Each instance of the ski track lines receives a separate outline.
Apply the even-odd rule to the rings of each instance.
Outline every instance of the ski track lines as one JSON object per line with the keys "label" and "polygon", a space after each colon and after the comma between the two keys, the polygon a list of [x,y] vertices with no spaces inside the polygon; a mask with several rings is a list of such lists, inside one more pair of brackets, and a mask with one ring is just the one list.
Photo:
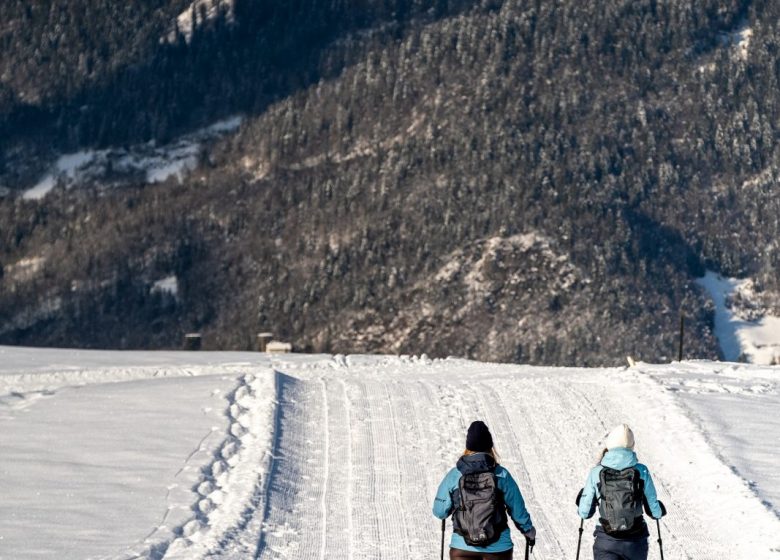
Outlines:
{"label": "ski track lines", "polygon": [[[552,471],[553,465],[547,465],[529,452],[540,451],[542,447],[558,447],[555,436],[543,438],[544,433],[529,429],[527,424],[529,417],[526,410],[521,408],[519,414],[510,416],[500,395],[506,391],[497,392],[490,384],[483,384],[479,388],[481,396],[486,402],[486,408],[493,417],[493,424],[506,427],[506,432],[496,434],[497,441],[507,442],[507,467],[515,478],[526,500],[526,505],[539,532],[539,546],[536,551],[539,558],[561,558],[565,556],[562,545],[554,536],[565,534],[561,527],[557,527],[548,514],[549,504],[554,503],[550,498],[549,489],[555,488],[554,482],[548,474],[558,475]],[[510,393],[516,403],[528,398],[532,384],[527,382],[518,387],[514,384]],[[541,484],[532,482],[531,473],[539,473],[544,477]],[[512,417],[520,424],[515,432]],[[559,484],[567,478],[555,476]]]}
{"label": "ski track lines", "polygon": [[371,415],[365,386],[361,384],[348,384],[347,393],[353,413],[352,418],[351,451],[353,469],[352,494],[352,502],[355,519],[353,525],[355,533],[354,550],[353,556],[360,559],[377,557],[376,547],[380,537],[377,514],[373,506],[380,507],[380,500],[375,488],[376,482],[373,467],[375,460],[371,423],[374,421]]}
{"label": "ski track lines", "polygon": [[320,380],[326,405],[324,409],[326,450],[323,500],[321,506],[321,527],[319,559],[341,559],[346,557],[351,549],[351,534],[350,530],[351,518],[351,454],[349,406],[347,405],[344,385],[336,380],[324,380]]}
{"label": "ski track lines", "polygon": [[[325,456],[322,438],[322,420],[324,412],[319,387],[312,390],[307,386],[309,382],[291,378],[283,385],[280,397],[279,425],[274,462],[270,473],[266,506],[265,511],[256,510],[255,515],[261,522],[261,532],[254,537],[258,540],[255,554],[261,558],[319,558],[321,531],[321,506],[323,498],[323,460]],[[239,554],[227,556],[231,558],[247,558]],[[303,533],[309,538],[301,539]]]}
{"label": "ski track lines", "polygon": [[[651,468],[660,498],[666,501],[671,513],[661,523],[666,557],[702,560],[746,557],[735,536],[721,533],[727,524],[738,525],[730,507],[713,505],[717,497],[701,498],[712,490],[696,480],[702,468],[708,469],[704,480],[737,478],[715,460],[700,434],[691,428],[673,398],[648,377],[630,370],[614,370],[606,374],[546,375],[543,369],[498,369],[490,365],[459,362],[457,375],[446,375],[446,363],[425,368],[401,360],[351,365],[347,358],[289,373],[291,380],[282,395],[277,459],[268,490],[268,507],[257,557],[263,559],[356,559],[435,558],[439,555],[440,523],[429,513],[436,487],[463,449],[466,428],[473,419],[484,418],[491,428],[502,460],[518,482],[539,534],[534,556],[539,560],[574,557],[579,521],[573,499],[597,459],[598,445],[608,429],[621,422],[630,423],[637,434],[639,457]],[[586,521],[581,558],[591,560],[593,521]],[[651,524],[650,559],[659,559],[655,527]],[[517,552],[522,555],[523,537],[512,529]],[[768,550],[755,547],[750,558],[765,558]],[[687,456],[690,464],[679,464],[675,458]]]}

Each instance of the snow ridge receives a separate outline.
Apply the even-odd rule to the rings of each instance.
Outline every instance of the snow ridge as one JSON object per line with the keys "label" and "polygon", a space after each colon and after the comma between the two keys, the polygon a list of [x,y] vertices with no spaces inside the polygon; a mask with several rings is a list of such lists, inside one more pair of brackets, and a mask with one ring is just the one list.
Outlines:
{"label": "snow ridge", "polygon": [[193,490],[199,498],[193,508],[193,516],[177,532],[180,536],[160,549],[153,551],[150,557],[171,559],[201,557],[222,547],[236,530],[242,530],[247,511],[255,511],[264,507],[263,501],[267,492],[265,485],[271,468],[275,430],[277,382],[276,373],[270,369],[256,373],[247,373],[241,379],[237,388],[229,397],[228,415],[230,420],[229,432],[210,465],[203,468],[201,480]]}
{"label": "snow ridge", "polygon": [[50,392],[65,387],[81,386],[98,383],[117,383],[157,378],[198,376],[216,372],[228,374],[235,373],[235,367],[227,366],[204,371],[194,366],[177,366],[175,367],[119,367],[100,369],[89,368],[39,373],[16,373],[0,375],[0,397],[15,393],[26,394],[33,392]]}

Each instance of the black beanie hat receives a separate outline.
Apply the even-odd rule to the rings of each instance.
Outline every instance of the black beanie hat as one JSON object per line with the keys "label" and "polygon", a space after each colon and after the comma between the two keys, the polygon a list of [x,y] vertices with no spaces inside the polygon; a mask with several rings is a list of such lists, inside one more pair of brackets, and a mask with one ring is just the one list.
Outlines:
{"label": "black beanie hat", "polygon": [[489,452],[493,447],[493,441],[491,433],[485,423],[481,421],[474,421],[469,427],[467,432],[466,445],[467,450],[478,452]]}

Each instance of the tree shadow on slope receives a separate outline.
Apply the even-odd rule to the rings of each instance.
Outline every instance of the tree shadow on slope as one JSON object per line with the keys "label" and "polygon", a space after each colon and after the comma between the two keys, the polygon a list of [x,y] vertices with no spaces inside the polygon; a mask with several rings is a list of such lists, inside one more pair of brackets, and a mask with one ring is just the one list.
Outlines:
{"label": "tree shadow on slope", "polygon": [[[502,2],[486,3],[486,8],[474,7],[464,0],[445,0],[373,2],[312,3],[299,0],[236,0],[232,17],[223,11],[207,24],[195,29],[189,41],[181,29],[170,42],[162,38],[159,46],[145,61],[124,67],[68,97],[63,94],[36,105],[17,102],[0,123],[0,148],[7,148],[20,140],[40,146],[68,150],[153,140],[163,142],[188,130],[237,113],[260,114],[272,103],[320,81],[338,76],[343,70],[364,58],[371,46],[399,39],[408,25],[431,22],[456,15],[469,9],[496,9]],[[0,150],[0,173],[5,158]]]}

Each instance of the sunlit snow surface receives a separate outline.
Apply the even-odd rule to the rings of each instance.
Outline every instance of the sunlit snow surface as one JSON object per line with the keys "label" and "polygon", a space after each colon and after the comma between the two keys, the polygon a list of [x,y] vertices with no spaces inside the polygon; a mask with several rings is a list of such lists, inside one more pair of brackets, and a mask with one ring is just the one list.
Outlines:
{"label": "sunlit snow surface", "polygon": [[[47,350],[0,347],[0,439],[3,501],[0,519],[0,558],[131,558],[328,559],[437,558],[439,523],[429,512],[436,487],[463,448],[466,426],[477,417],[489,423],[503,463],[517,479],[538,531],[537,560],[573,558],[579,521],[572,505],[609,427],[625,421],[635,429],[639,459],[648,464],[670,513],[662,522],[666,559],[780,558],[779,418],[780,384],[776,368],[713,362],[694,362],[605,369],[541,368],[416,357],[275,355],[254,353],[110,352]],[[592,560],[589,520],[580,558]],[[657,546],[651,546],[650,559],[659,559]]]}
{"label": "sunlit snow surface", "polygon": [[725,359],[736,362],[742,355],[754,364],[772,364],[780,355],[780,318],[767,315],[756,321],[747,321],[740,318],[728,306],[728,298],[732,295],[744,284],[745,280],[723,277],[709,270],[705,276],[697,281],[709,294],[715,306],[715,334],[719,342]]}
{"label": "sunlit snow surface", "polygon": [[675,365],[675,367],[641,365],[642,369],[649,372],[667,388],[676,393],[701,432],[710,442],[721,459],[742,478],[773,513],[780,518],[780,426],[780,367],[761,367],[743,364],[703,362],[694,361]]}

